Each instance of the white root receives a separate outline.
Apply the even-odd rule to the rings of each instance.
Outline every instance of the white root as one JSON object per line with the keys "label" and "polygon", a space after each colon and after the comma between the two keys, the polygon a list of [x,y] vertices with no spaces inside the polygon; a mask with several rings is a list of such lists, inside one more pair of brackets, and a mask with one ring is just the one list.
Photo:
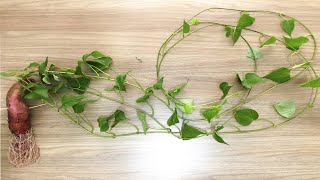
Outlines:
{"label": "white root", "polygon": [[25,134],[21,134],[17,136],[13,134],[9,141],[9,149],[8,156],[9,162],[15,166],[16,167],[23,167],[38,162],[40,158],[40,150],[36,144],[36,141],[32,131],[32,129],[31,129]]}

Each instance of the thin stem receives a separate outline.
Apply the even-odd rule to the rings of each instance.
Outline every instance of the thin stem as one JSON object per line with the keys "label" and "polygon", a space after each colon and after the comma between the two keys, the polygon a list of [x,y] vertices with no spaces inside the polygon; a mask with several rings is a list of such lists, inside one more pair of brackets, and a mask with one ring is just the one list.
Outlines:
{"label": "thin stem", "polygon": [[[160,70],[161,64],[166,54],[174,47],[185,38],[192,34],[193,33],[198,31],[204,28],[209,27],[210,23],[212,25],[231,26],[233,25],[229,25],[215,22],[209,22],[209,25],[207,25],[203,27],[197,29],[191,32],[185,36],[184,36],[170,47],[162,56],[161,60],[156,62],[158,62],[157,71],[159,72],[156,74],[159,74]],[[247,28],[243,28],[247,30],[248,30],[261,34],[261,35],[271,37],[271,36],[261,32]],[[243,38],[244,40],[247,44],[251,50],[252,53],[254,54],[252,49],[249,43]],[[276,39],[279,41],[283,43],[287,46],[290,46],[283,41],[279,39]],[[164,95],[168,98],[170,98],[165,91],[163,91]],[[275,86],[270,89],[270,90],[274,88],[279,86]],[[267,93],[269,90],[267,90],[267,91],[263,93]],[[231,10],[236,10],[234,9],[228,9]],[[275,12],[271,12],[270,10],[270,13],[274,13]],[[315,54],[315,52],[313,57],[314,59]],[[279,14],[277,13],[275,13],[275,14]],[[312,34],[311,31],[310,34]],[[298,52],[297,52],[297,53],[301,54]],[[224,9],[223,7],[222,9]],[[203,10],[202,12],[204,12]],[[235,27],[234,25],[233,27]],[[170,38],[172,38],[171,36]],[[167,41],[166,43],[168,43]],[[315,46],[316,48],[316,45]]]}
{"label": "thin stem", "polygon": [[199,104],[192,106],[195,108],[199,108],[208,106],[212,106],[212,104],[215,104],[221,102],[223,100],[227,100],[234,96],[236,96],[244,91],[240,91],[235,93],[234,93],[226,96],[224,99],[220,99],[212,101],[207,103]]}
{"label": "thin stem", "polygon": [[98,96],[102,98],[104,98],[121,104],[136,110],[137,111],[139,111],[145,114],[152,119],[159,125],[163,128],[167,130],[168,133],[170,133],[176,137],[179,138],[181,137],[177,136],[176,135],[171,133],[171,130],[168,130],[168,128],[159,121],[153,116],[144,110],[128,103],[127,102],[123,102],[113,98],[105,96],[101,94],[99,94],[92,92],[88,91],[88,93]]}
{"label": "thin stem", "polygon": [[254,51],[249,42],[241,35],[239,36],[242,38],[249,48],[254,59],[253,58],[254,64],[254,72],[257,72],[257,60],[256,62],[257,59],[255,55]]}

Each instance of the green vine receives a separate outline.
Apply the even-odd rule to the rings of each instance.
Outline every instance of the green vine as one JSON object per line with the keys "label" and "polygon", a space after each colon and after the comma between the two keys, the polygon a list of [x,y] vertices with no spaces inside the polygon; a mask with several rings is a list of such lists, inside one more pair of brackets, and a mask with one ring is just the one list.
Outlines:
{"label": "green vine", "polygon": [[[320,79],[312,65],[317,53],[317,42],[311,31],[300,21],[293,17],[284,14],[271,11],[256,11],[219,8],[208,8],[198,13],[188,20],[184,20],[181,26],[166,39],[159,49],[156,64],[156,82],[145,88],[130,72],[118,73],[111,67],[113,59],[98,51],[83,55],[82,59],[75,68],[68,68],[48,63],[48,57],[44,62],[32,63],[22,70],[11,70],[1,73],[1,76],[15,77],[20,81],[24,88],[22,95],[26,100],[40,100],[51,107],[73,123],[88,133],[97,137],[112,138],[141,134],[156,133],[168,133],[177,138],[185,140],[206,136],[212,136],[217,142],[227,144],[220,135],[263,131],[287,123],[310,110],[314,106],[320,85]],[[226,82],[221,82],[219,88],[222,93],[221,98],[213,101],[199,104],[194,104],[192,99],[177,98],[176,96],[187,87],[188,82],[178,85],[171,89],[166,89],[162,86],[167,80],[161,73],[161,67],[167,56],[179,43],[191,36],[213,26],[223,27],[225,31],[225,36],[235,44],[242,39],[248,48],[247,58],[252,59],[254,70],[243,75],[238,74],[235,76],[244,90],[231,93],[233,85]],[[256,109],[245,107],[249,102],[254,101],[273,90],[307,73],[311,79],[299,86],[312,88],[310,99],[307,105],[298,111],[294,100],[283,100],[274,105],[274,109],[283,119],[280,123],[267,119],[261,118]],[[280,67],[263,76],[258,71],[257,60],[264,58],[260,49],[279,43],[292,52],[288,57],[289,67]],[[134,110],[141,125],[136,124],[126,116],[126,112],[120,109],[107,116],[98,116],[96,126],[83,115],[87,105],[95,103],[102,99],[108,100]],[[257,20],[249,13],[268,13],[279,17],[282,29],[286,35],[278,37],[250,28]],[[236,25],[232,25],[214,21],[203,21],[197,17],[205,12],[216,13],[216,10],[232,11],[239,12],[240,16]],[[149,102],[153,98],[164,104],[173,114],[164,121],[157,119],[154,106]],[[144,93],[137,99],[135,104],[128,103],[124,95],[130,86]],[[103,91],[89,87],[90,83],[97,80],[110,81],[114,83],[114,87],[108,87]],[[249,31],[259,35],[260,46],[255,48],[241,32]],[[302,45],[309,42],[310,37],[313,44],[313,55],[309,58],[305,57],[299,50]],[[250,95],[253,88],[262,83],[272,83],[273,86],[252,97]],[[309,33],[305,36],[293,37],[293,32],[297,23]],[[114,130],[122,124],[130,125],[135,131],[127,133],[118,133]],[[267,124],[254,129],[243,128],[251,125],[254,122]],[[204,117],[197,119],[190,119],[189,115],[198,112]],[[295,54],[303,63],[297,64],[290,60]],[[105,95],[105,91],[117,93],[116,98]],[[232,98],[236,98],[240,101],[234,105],[228,102]],[[196,123],[206,123],[210,128],[203,128]],[[145,104],[148,109],[147,111],[136,104]],[[152,125],[151,120],[157,125]],[[96,130],[98,125],[100,132]]]}

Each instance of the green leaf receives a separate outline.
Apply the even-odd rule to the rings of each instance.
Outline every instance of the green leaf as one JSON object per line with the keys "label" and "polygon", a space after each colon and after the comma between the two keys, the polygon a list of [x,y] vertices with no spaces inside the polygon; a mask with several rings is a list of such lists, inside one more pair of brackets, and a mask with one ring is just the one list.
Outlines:
{"label": "green leaf", "polygon": [[219,126],[215,128],[215,133],[214,131],[213,137],[217,142],[228,145],[228,142],[227,144],[219,134],[218,132],[224,128],[224,126]]}
{"label": "green leaf", "polygon": [[197,18],[193,18],[191,21],[191,24],[196,25],[200,24],[199,23],[199,20]]}
{"label": "green leaf", "polygon": [[183,26],[183,33],[188,33],[190,30],[190,26],[184,19]]}
{"label": "green leaf", "polygon": [[46,69],[48,62],[48,56],[45,61],[39,65],[39,75],[44,75],[46,71]]}
{"label": "green leaf", "polygon": [[156,91],[157,90],[164,88],[162,87],[163,85],[163,81],[164,77],[160,78],[156,83],[156,84],[153,85],[153,87]]}
{"label": "green leaf", "polygon": [[300,46],[308,42],[310,40],[306,37],[302,36],[296,38],[292,38],[284,37],[284,41],[286,45],[287,48],[291,50],[295,51],[299,50]]}
{"label": "green leaf", "polygon": [[54,71],[56,67],[56,65],[55,64],[51,64],[48,69],[50,70],[48,71]]}
{"label": "green leaf", "polygon": [[281,24],[283,30],[284,30],[290,37],[294,29],[295,25],[295,21],[292,19],[288,19],[290,20],[283,20]]}
{"label": "green leaf", "polygon": [[178,112],[177,114],[177,109],[175,109],[175,110],[168,120],[167,121],[167,125],[170,126],[174,125],[178,123],[179,123]]}
{"label": "green leaf", "polygon": [[247,126],[251,124],[251,122],[257,119],[258,119],[259,115],[255,110],[251,109],[241,109],[237,111],[236,110],[235,116],[234,116],[236,120],[239,124],[243,126]]}
{"label": "green leaf", "polygon": [[153,89],[154,88],[150,87],[145,90],[145,94],[141,97],[136,100],[137,103],[146,102],[150,97],[153,93]]}
{"label": "green leaf", "polygon": [[290,72],[291,70],[287,68],[284,67],[274,70],[265,76],[263,77],[265,78],[281,84],[282,83],[289,81],[291,79]]}
{"label": "green leaf", "polygon": [[60,81],[59,77],[57,75],[53,74],[52,75],[54,80],[58,82]]}
{"label": "green leaf", "polygon": [[112,126],[113,127],[115,127],[119,122],[128,119],[125,116],[124,112],[120,110],[116,110],[114,113],[107,117],[101,117],[97,119],[97,120],[99,124],[100,130],[101,132],[105,132],[109,130],[110,126],[109,128],[109,121],[114,120],[114,122]]}
{"label": "green leaf", "polygon": [[233,29],[228,26],[223,26],[225,27],[226,37],[230,37],[233,33]]}
{"label": "green leaf", "polygon": [[90,81],[91,80],[87,77],[83,77],[75,78],[67,76],[67,77],[64,78],[68,81],[67,82],[68,86],[74,91],[79,94],[84,94],[89,85]]}
{"label": "green leaf", "polygon": [[82,59],[85,61],[86,60],[90,57],[94,58],[107,57],[107,56],[102,53],[98,51],[94,51],[88,54],[83,55]]}
{"label": "green leaf", "polygon": [[47,84],[51,84],[50,81],[49,77],[46,75],[42,78],[42,81]]}
{"label": "green leaf", "polygon": [[[247,58],[254,60],[258,60],[263,58],[263,54],[260,50],[256,48],[252,48],[252,51],[250,48],[247,52]],[[253,54],[252,52],[253,50]]]}
{"label": "green leaf", "polygon": [[213,106],[213,107],[202,112],[203,117],[208,120],[209,124],[210,123],[212,119],[216,117],[219,113],[221,109],[221,106]]}
{"label": "green leaf", "polygon": [[229,144],[225,142],[220,135],[216,132],[213,134],[213,137],[217,142],[228,145]]}
{"label": "green leaf", "polygon": [[282,101],[274,105],[274,107],[279,114],[280,115],[286,118],[292,118],[295,113],[296,109],[296,105],[294,101],[290,100],[284,100],[286,101]]}
{"label": "green leaf", "polygon": [[21,71],[19,70],[7,70],[9,71],[0,72],[0,77],[10,77],[14,76],[19,72]]}
{"label": "green leaf", "polygon": [[115,121],[113,125],[111,126],[114,127],[119,123],[119,122],[127,119],[124,112],[120,110],[116,110],[115,114],[114,112]]}
{"label": "green leaf", "polygon": [[235,27],[235,29],[233,31],[233,36],[232,37],[234,44],[236,43],[241,35],[242,29],[241,27]]}
{"label": "green leaf", "polygon": [[121,75],[117,75],[115,79],[116,85],[114,86],[114,90],[121,91],[126,91],[125,83],[126,79],[126,75],[128,74],[119,74]]}
{"label": "green leaf", "polygon": [[65,82],[61,81],[60,83],[52,87],[49,91],[49,93],[53,93],[54,94],[66,91],[67,89],[66,84],[65,86]]}
{"label": "green leaf", "polygon": [[271,37],[270,38],[260,45],[260,49],[261,48],[268,45],[274,44],[276,41],[277,40],[276,37],[273,36]]}
{"label": "green leaf", "polygon": [[142,124],[143,129],[144,133],[145,134],[146,134],[149,128],[149,124],[148,126],[146,119],[146,114],[142,112],[138,111],[137,110],[137,114],[138,118]]}
{"label": "green leaf", "polygon": [[203,130],[199,128],[197,128],[193,126],[189,125],[185,123],[186,124],[183,124],[181,131],[181,138],[184,140],[189,140],[197,137],[202,134],[206,134],[207,133]]}
{"label": "green leaf", "polygon": [[[111,57],[105,55],[98,51],[93,51],[92,53],[83,55],[83,57],[82,58],[85,63],[94,69],[99,71],[100,70],[102,71],[106,69],[110,66],[113,61]],[[93,58],[89,60],[88,58]]]}
{"label": "green leaf", "polygon": [[153,94],[153,87],[148,87],[145,91],[145,93],[149,93]]}
{"label": "green leaf", "polygon": [[74,74],[77,75],[85,76],[85,75],[82,70],[82,64],[85,62],[81,61],[78,61],[78,64],[75,70]]}
{"label": "green leaf", "polygon": [[183,112],[187,114],[191,114],[192,113],[194,109],[193,104],[194,106],[193,99],[177,99],[184,105],[177,105],[178,109],[179,109]]}
{"label": "green leaf", "polygon": [[64,95],[61,99],[61,105],[59,109],[62,108],[66,108],[71,107],[77,104],[82,100],[86,98],[87,98],[87,96],[79,95],[80,96]]}
{"label": "green leaf", "polygon": [[33,62],[29,64],[24,70],[31,69],[35,69],[33,68],[39,67],[40,64],[36,62]]}
{"label": "green leaf", "polygon": [[247,73],[244,77],[239,75],[238,73],[238,77],[243,87],[244,87],[248,89],[252,88],[254,85],[259,84],[263,82],[263,79],[256,74],[254,73]]}
{"label": "green leaf", "polygon": [[255,21],[255,18],[251,16],[249,16],[251,15],[247,13],[243,13],[240,18],[238,22],[237,27],[239,27],[243,28],[251,26]]}
{"label": "green leaf", "polygon": [[193,105],[189,104],[184,104],[183,109],[184,107],[184,111],[182,112],[185,112],[187,114],[191,114],[193,111],[194,110]]}
{"label": "green leaf", "polygon": [[172,97],[174,97],[184,89],[187,84],[188,83],[185,83],[181,84],[174,88],[168,91],[168,94]]}
{"label": "green leaf", "polygon": [[263,82],[263,79],[256,74],[254,73],[248,73],[245,75],[245,79],[247,87],[250,88],[254,85],[258,84]]}
{"label": "green leaf", "polygon": [[220,97],[221,101],[223,99],[228,95],[229,91],[230,90],[232,86],[228,86],[230,85],[226,82],[222,82],[219,86],[219,87],[223,94],[221,98]]}
{"label": "green leaf", "polygon": [[318,77],[318,78],[307,82],[300,85],[302,87],[306,87],[319,88],[320,86],[320,77]]}
{"label": "green leaf", "polygon": [[148,93],[145,94],[141,97],[136,100],[137,103],[140,103],[145,102],[149,99],[152,94]]}
{"label": "green leaf", "polygon": [[215,129],[215,131],[219,131],[223,129],[225,127],[223,126],[219,125],[221,126],[216,126]]}
{"label": "green leaf", "polygon": [[39,84],[32,82],[28,83],[27,85],[23,86],[23,92],[22,90],[23,94],[22,92],[23,95],[25,91],[29,92],[33,91],[31,90],[33,89],[38,86],[39,86]]}
{"label": "green leaf", "polygon": [[48,90],[45,86],[41,85],[34,85],[36,86],[32,86],[36,88],[34,89],[30,92],[24,96],[24,99],[33,100],[37,100],[41,99],[48,100],[49,98]]}
{"label": "green leaf", "polygon": [[97,119],[99,125],[100,131],[101,132],[105,132],[109,130],[109,122],[107,118],[103,117]]}
{"label": "green leaf", "polygon": [[[243,13],[240,18],[236,27],[234,28],[233,33],[232,39],[233,39],[234,44],[236,43],[241,35],[242,29],[246,27],[250,26],[255,22],[255,18],[251,16],[247,13]],[[228,30],[226,36],[230,34],[228,33],[233,31],[229,30]]]}
{"label": "green leaf", "polygon": [[91,104],[96,102],[98,100],[89,100],[85,101],[82,101],[72,106],[73,109],[75,113],[80,113],[84,112],[85,107],[87,104]]}

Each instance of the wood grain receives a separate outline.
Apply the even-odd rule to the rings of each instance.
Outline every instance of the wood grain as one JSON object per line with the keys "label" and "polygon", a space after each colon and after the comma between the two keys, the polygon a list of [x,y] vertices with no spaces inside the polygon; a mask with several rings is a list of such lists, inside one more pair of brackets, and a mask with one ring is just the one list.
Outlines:
{"label": "wood grain", "polygon": [[[225,146],[217,143],[209,137],[188,141],[178,140],[168,135],[142,135],[112,139],[99,139],[86,134],[48,107],[43,107],[31,110],[34,115],[32,123],[41,152],[41,159],[39,163],[25,168],[14,168],[7,162],[8,141],[10,133],[7,127],[6,110],[1,110],[1,179],[9,179],[157,179],[320,179],[320,112],[319,98],[314,109],[291,123],[268,131],[249,134],[224,136],[231,146]],[[146,1],[62,0],[43,1],[25,0],[1,0],[0,5],[0,35],[1,71],[10,69],[21,68],[31,62],[43,60],[47,55],[52,63],[73,67],[81,56],[94,50],[101,50],[115,59],[114,67],[120,72],[131,71],[143,85],[149,85],[155,82],[155,66],[157,51],[163,41],[186,19],[203,9],[210,7],[222,7],[246,9],[267,9],[286,13],[302,20],[315,34],[319,39],[320,29],[320,6],[317,0],[302,1],[296,0],[267,0],[246,1],[242,0],[190,1],[175,1],[163,0]],[[163,66],[163,73],[166,77],[165,87],[171,87],[188,79],[190,83],[184,95],[194,98],[196,102],[204,102],[221,96],[217,87],[222,80],[234,81],[235,71],[242,72],[250,71],[252,67],[245,57],[247,47],[241,42],[233,48],[230,42],[225,39],[223,29],[213,28],[191,37],[175,49],[168,57]],[[275,117],[274,111],[270,106],[281,98],[293,98],[299,105],[307,102],[310,91],[292,86],[306,79],[298,79],[297,81],[275,91],[254,104],[264,117]],[[278,66],[287,64],[286,59],[287,52],[285,48],[277,49],[281,45],[265,50],[265,60],[259,62],[259,72],[265,73]],[[261,22],[253,27],[271,33],[281,32],[275,17],[257,14],[257,21]],[[90,109],[88,116],[93,122],[97,115],[106,114],[120,106],[106,101]],[[15,80],[8,78],[1,78],[1,108],[5,108],[5,93]],[[235,23],[236,17],[219,11],[216,16],[206,17]],[[164,120],[170,115],[162,105],[156,104],[160,116]],[[129,102],[142,93],[130,89]],[[253,37],[247,39],[257,46],[257,37]],[[320,63],[316,62],[315,66],[318,73]],[[104,88],[106,84],[97,83],[98,87]],[[302,50],[307,54],[312,52],[306,48]],[[142,59],[143,63],[137,62],[136,57]]]}

